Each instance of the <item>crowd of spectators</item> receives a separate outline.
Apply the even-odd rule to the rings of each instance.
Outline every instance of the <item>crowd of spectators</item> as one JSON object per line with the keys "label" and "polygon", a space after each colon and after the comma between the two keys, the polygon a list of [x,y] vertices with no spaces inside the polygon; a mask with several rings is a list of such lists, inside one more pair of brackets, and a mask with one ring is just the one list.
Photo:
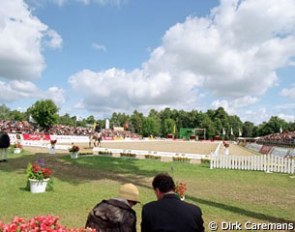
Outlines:
{"label": "crowd of spectators", "polygon": [[[63,125],[56,125],[51,128],[47,131],[43,131],[38,129],[35,125],[27,121],[18,121],[0,120],[0,131],[3,131],[5,129],[8,133],[33,134],[40,134],[63,135],[73,135],[88,136],[94,133],[94,127],[75,127]],[[105,138],[119,138],[123,139],[128,138],[139,138],[141,137],[137,134],[130,132],[132,131],[124,130],[102,129],[102,137]]]}
{"label": "crowd of spectators", "polygon": [[285,132],[271,134],[261,137],[257,140],[257,143],[264,144],[282,145],[285,146],[294,146],[295,144],[295,131],[283,131]]}

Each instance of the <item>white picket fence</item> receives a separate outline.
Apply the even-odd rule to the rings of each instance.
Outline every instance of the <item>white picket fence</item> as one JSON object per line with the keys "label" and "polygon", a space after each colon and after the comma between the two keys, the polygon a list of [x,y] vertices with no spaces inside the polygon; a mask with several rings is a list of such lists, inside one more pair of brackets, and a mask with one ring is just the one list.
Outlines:
{"label": "white picket fence", "polygon": [[253,156],[241,156],[221,155],[218,156],[211,156],[210,167],[211,169],[216,168],[236,169],[241,170],[255,170],[269,172],[275,172],[295,174],[295,160],[293,159],[269,155]]}

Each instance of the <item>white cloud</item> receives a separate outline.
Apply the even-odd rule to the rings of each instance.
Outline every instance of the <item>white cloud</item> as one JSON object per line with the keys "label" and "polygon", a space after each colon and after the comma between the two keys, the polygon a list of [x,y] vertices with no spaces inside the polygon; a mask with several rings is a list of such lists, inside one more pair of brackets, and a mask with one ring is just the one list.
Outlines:
{"label": "white cloud", "polygon": [[11,80],[13,79],[24,80],[31,80],[39,78],[46,65],[42,54],[42,39],[46,37],[49,45],[55,48],[60,47],[62,40],[60,36],[37,18],[32,15],[27,5],[21,0],[1,0],[0,17],[0,77]]}
{"label": "white cloud", "polygon": [[286,88],[282,89],[280,93],[282,96],[290,98],[295,99],[295,84],[290,88]]}
{"label": "white cloud", "polygon": [[283,0],[278,5],[276,0],[265,1],[261,0],[247,0],[242,1],[236,0],[223,0],[219,6],[212,10],[211,15],[203,18],[189,17],[182,23],[178,23],[167,30],[162,40],[162,44],[151,52],[150,58],[140,68],[128,72],[114,68],[97,72],[85,70],[72,75],[69,80],[70,85],[83,97],[80,106],[97,110],[107,107],[118,110],[132,107],[141,108],[156,106],[162,106],[194,108],[204,93],[210,97],[216,97],[220,98],[212,103],[213,107],[222,106],[229,112],[236,112],[246,106],[255,104],[263,94],[278,83],[277,69],[289,65],[295,54],[295,0]]}
{"label": "white cloud", "polygon": [[247,110],[243,112],[240,116],[240,119],[243,121],[248,121],[252,122],[257,125],[261,123],[262,122],[266,122],[270,119],[271,115],[272,114],[269,114],[267,109],[263,107],[255,110]]}
{"label": "white cloud", "polygon": [[4,103],[8,103],[19,100],[20,99],[35,97],[37,96],[39,92],[37,86],[31,82],[25,81],[20,81],[16,80],[8,83],[7,83],[0,81],[0,101]]}
{"label": "white cloud", "polygon": [[92,47],[97,50],[106,51],[107,50],[105,46],[105,45],[100,44],[96,43],[94,43],[93,42]]}
{"label": "white cloud", "polygon": [[279,118],[283,119],[288,122],[295,122],[295,116],[294,115],[290,115],[281,113],[281,114],[278,115]]}
{"label": "white cloud", "polygon": [[[102,5],[109,5],[107,4],[114,5],[119,5],[127,1],[125,0],[76,0],[74,1],[79,2],[83,4],[88,5],[92,3]],[[70,2],[70,0],[48,0],[60,6],[62,6],[68,2]]]}
{"label": "white cloud", "polygon": [[250,96],[244,96],[244,97],[233,99],[235,100],[217,100],[213,101],[211,105],[213,109],[218,109],[216,108],[223,107],[226,111],[227,113],[232,114],[237,114],[237,110],[254,104],[257,103],[258,99],[258,98]]}
{"label": "white cloud", "polygon": [[30,99],[35,101],[39,99],[52,99],[59,107],[63,105],[65,102],[65,93],[63,89],[56,87],[51,87],[47,90],[44,91],[39,89],[33,82],[25,81],[14,80],[12,81],[7,83],[0,81],[0,102],[4,103],[5,104],[27,99]]}
{"label": "white cloud", "polygon": [[47,96],[44,98],[48,99],[52,99],[55,103],[57,106],[61,107],[66,101],[65,95],[65,91],[61,88],[57,87],[50,87],[45,93],[44,95]]}

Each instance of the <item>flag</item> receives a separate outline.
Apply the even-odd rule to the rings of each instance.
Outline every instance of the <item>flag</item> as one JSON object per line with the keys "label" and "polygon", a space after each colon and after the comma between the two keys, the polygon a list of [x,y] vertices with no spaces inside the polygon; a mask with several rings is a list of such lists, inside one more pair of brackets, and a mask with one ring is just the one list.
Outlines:
{"label": "flag", "polygon": [[284,132],[283,131],[282,127],[280,127],[280,133]]}
{"label": "flag", "polygon": [[222,134],[225,135],[226,133],[225,129],[223,127],[222,132]]}
{"label": "flag", "polygon": [[233,130],[231,126],[231,135],[233,135]]}
{"label": "flag", "polygon": [[239,127],[239,137],[243,136],[242,135],[242,133]]}
{"label": "flag", "polygon": [[174,125],[173,130],[173,134],[177,133],[176,132],[176,125]]}

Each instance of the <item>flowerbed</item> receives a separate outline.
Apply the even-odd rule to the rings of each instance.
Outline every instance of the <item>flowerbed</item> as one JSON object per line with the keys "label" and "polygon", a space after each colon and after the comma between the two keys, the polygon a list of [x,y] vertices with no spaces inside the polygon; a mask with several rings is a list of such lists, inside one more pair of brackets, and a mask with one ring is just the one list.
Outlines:
{"label": "flowerbed", "polygon": [[10,223],[6,224],[0,221],[0,232],[14,232],[18,231],[23,232],[35,231],[60,232],[93,232],[97,231],[95,229],[87,228],[88,229],[82,228],[68,228],[65,226],[61,225],[58,223],[59,217],[49,215],[47,216],[37,216],[31,219],[27,220],[23,218],[18,217],[14,217],[12,221]]}

